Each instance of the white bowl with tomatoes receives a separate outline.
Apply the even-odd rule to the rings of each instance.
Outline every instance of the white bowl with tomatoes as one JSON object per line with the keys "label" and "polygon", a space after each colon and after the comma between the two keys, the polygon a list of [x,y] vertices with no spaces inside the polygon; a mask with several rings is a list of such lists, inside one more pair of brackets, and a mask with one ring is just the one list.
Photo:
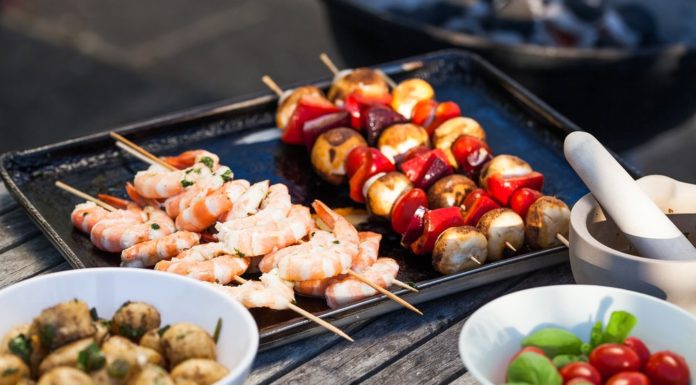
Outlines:
{"label": "white bowl with tomatoes", "polygon": [[465,365],[470,373],[483,385],[523,384],[532,385],[687,385],[695,383],[696,367],[696,317],[676,306],[651,296],[618,288],[584,285],[556,285],[524,290],[503,296],[483,306],[468,319],[460,334],[459,351]]}

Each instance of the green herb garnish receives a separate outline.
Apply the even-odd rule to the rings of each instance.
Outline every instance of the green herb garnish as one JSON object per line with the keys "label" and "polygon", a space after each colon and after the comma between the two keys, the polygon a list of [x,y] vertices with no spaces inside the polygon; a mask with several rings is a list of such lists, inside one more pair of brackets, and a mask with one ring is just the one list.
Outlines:
{"label": "green herb garnish", "polygon": [[202,163],[212,171],[212,170],[214,166],[214,160],[211,158],[207,156],[200,158],[199,162]]}
{"label": "green herb garnish", "polygon": [[43,346],[51,349],[53,345],[54,339],[56,333],[55,326],[50,324],[41,325],[39,332],[40,341]]}
{"label": "green herb garnish", "polygon": [[158,330],[158,333],[160,337],[168,330],[169,330],[170,326],[171,325],[166,325],[164,326]]}
{"label": "green herb garnish", "polygon": [[10,367],[12,368],[7,368],[2,372],[1,377],[5,377],[10,376],[16,374],[19,370],[19,368],[13,367],[15,368]]}
{"label": "green herb garnish", "polygon": [[188,187],[193,185],[194,183],[194,182],[184,179],[179,183],[183,186],[181,187]]}
{"label": "green herb garnish", "polygon": [[21,359],[26,363],[29,364],[32,351],[32,347],[30,342],[28,338],[25,334],[20,334],[9,341],[8,345],[9,351],[13,354]]}
{"label": "green herb garnish", "polygon": [[214,342],[217,343],[220,335],[222,324],[222,319],[220,318],[219,317],[214,331],[213,338]]}
{"label": "green herb garnish", "polygon": [[241,257],[245,257],[245,254],[240,251],[239,249],[235,248],[234,249],[235,253],[238,257],[243,258]]}
{"label": "green herb garnish", "polygon": [[97,370],[101,369],[106,364],[106,359],[103,354],[98,345],[93,343],[78,353],[77,368],[87,373]]}
{"label": "green herb garnish", "polygon": [[336,244],[340,244],[340,241],[338,240],[334,240],[333,243]]}
{"label": "green herb garnish", "polygon": [[95,307],[94,307],[90,309],[90,314],[91,318],[93,321],[97,321],[99,319],[97,311]]}
{"label": "green herb garnish", "polygon": [[107,368],[107,372],[108,376],[114,378],[119,379],[123,379],[127,376],[130,369],[130,365],[128,361],[119,358],[115,360],[110,364],[109,364]]}
{"label": "green herb garnish", "polygon": [[145,333],[144,329],[138,328],[133,328],[132,326],[125,324],[121,324],[119,327],[119,332],[118,334],[131,340],[132,341],[137,343]]}
{"label": "green herb garnish", "polygon": [[152,229],[154,230],[158,230],[160,229],[160,225],[156,223],[152,223],[151,226]]}
{"label": "green herb garnish", "polygon": [[508,383],[540,384],[549,385],[561,385],[563,381],[561,376],[555,366],[545,357],[539,354],[531,352],[524,352],[512,361],[508,367],[507,374]]}
{"label": "green herb garnish", "polygon": [[228,169],[224,173],[220,175],[223,181],[223,182],[227,182],[233,179],[232,171]]}

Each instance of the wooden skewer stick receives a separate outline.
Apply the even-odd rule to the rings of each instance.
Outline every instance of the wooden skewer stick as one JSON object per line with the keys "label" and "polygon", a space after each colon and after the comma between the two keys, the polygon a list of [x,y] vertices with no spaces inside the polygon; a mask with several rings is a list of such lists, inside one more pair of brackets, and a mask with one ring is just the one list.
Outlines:
{"label": "wooden skewer stick", "polygon": [[416,288],[404,282],[397,279],[395,279],[391,282],[395,285],[404,289],[414,292],[418,292],[420,291]]}
{"label": "wooden skewer stick", "polygon": [[94,203],[109,211],[116,211],[116,208],[108,204],[85,193],[79,190],[60,181],[56,181],[55,186],[74,195],[86,200]]}
{"label": "wooden skewer stick", "polygon": [[282,96],[283,92],[282,88],[269,76],[268,75],[264,75],[261,79],[264,84],[270,89],[278,96]]}
{"label": "wooden skewer stick", "polygon": [[569,240],[562,235],[563,234],[557,233],[556,236],[557,239],[567,247],[569,247]]}
{"label": "wooden skewer stick", "polygon": [[505,245],[506,247],[514,252],[515,252],[519,251],[511,244],[509,243],[511,242],[505,241]]}
{"label": "wooden skewer stick", "polygon": [[149,158],[136,151],[127,145],[121,142],[116,142],[116,146],[120,148],[122,150],[128,153],[139,160],[145,163],[152,164],[154,164],[152,160]]}
{"label": "wooden skewer stick", "polygon": [[115,132],[111,132],[110,135],[111,137],[129,147],[135,151],[159,165],[171,171],[176,170],[176,168],[150,153],[121,135]]}
{"label": "wooden skewer stick", "polygon": [[[310,313],[294,304],[290,303],[288,305],[289,309],[299,314],[323,327],[341,337],[351,342],[355,342],[352,338],[344,332],[335,326],[311,313]],[[241,284],[248,282],[247,280],[243,278],[238,276],[234,276],[233,279],[237,282]]]}
{"label": "wooden skewer stick", "polygon": [[377,285],[367,278],[360,274],[352,270],[348,270],[348,274],[354,277],[364,283],[368,285],[379,292],[408,309],[420,315],[423,315],[423,313],[412,305],[404,300],[400,298],[391,292]]}
{"label": "wooden skewer stick", "polygon": [[329,57],[326,53],[321,53],[319,56],[320,60],[324,63],[333,74],[336,75],[340,72],[338,68]]}

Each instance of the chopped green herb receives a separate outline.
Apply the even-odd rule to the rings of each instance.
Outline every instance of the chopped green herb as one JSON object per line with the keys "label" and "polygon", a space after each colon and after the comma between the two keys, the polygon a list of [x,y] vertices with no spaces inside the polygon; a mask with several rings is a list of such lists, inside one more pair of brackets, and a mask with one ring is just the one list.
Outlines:
{"label": "chopped green herb", "polygon": [[158,330],[158,333],[160,337],[168,330],[169,330],[170,326],[171,325],[166,325],[164,326]]}
{"label": "chopped green herb", "polygon": [[239,249],[235,248],[234,249],[235,253],[238,257],[242,258],[245,257],[245,254],[240,251]]}
{"label": "chopped green herb", "polygon": [[151,226],[152,229],[154,230],[158,230],[160,229],[160,225],[156,223],[152,223]]}
{"label": "chopped green herb", "polygon": [[15,368],[7,368],[2,372],[1,377],[5,377],[13,375],[19,371],[19,368],[13,367]]}
{"label": "chopped green herb", "polygon": [[90,315],[93,321],[97,321],[99,319],[97,311],[95,307],[94,307],[90,309]]}
{"label": "chopped green herb", "polygon": [[188,187],[194,184],[194,182],[184,179],[179,183],[183,186],[181,187]]}
{"label": "chopped green herb", "polygon": [[199,162],[204,164],[206,166],[211,170],[213,169],[214,165],[214,160],[211,158],[207,156],[200,158]]}
{"label": "chopped green herb", "polygon": [[221,330],[222,324],[222,319],[220,318],[219,317],[214,331],[213,338],[216,344],[218,341]]}
{"label": "chopped green herb", "polygon": [[188,174],[192,172],[193,170],[194,169],[189,169],[185,171],[185,174]]}
{"label": "chopped green herb", "polygon": [[25,334],[20,334],[13,338],[8,344],[9,351],[21,359],[26,363],[29,364],[31,353],[32,355],[32,347],[28,338]]}
{"label": "chopped green herb", "polygon": [[338,240],[334,240],[333,243],[336,244],[340,244],[340,241]]}
{"label": "chopped green herb", "polygon": [[54,338],[56,333],[55,326],[50,324],[41,325],[39,332],[39,335],[41,343],[44,347],[51,349],[53,344]]}
{"label": "chopped green herb", "polygon": [[195,168],[194,167],[193,172],[200,175],[201,173],[201,169],[199,168]]}
{"label": "chopped green herb", "polygon": [[121,324],[119,328],[119,332],[118,334],[129,339],[134,342],[138,342],[145,332],[142,328],[134,328],[127,324]]}
{"label": "chopped green herb", "polygon": [[228,169],[222,174],[221,175],[223,182],[227,182],[233,179],[232,171]]}
{"label": "chopped green herb", "polygon": [[106,359],[103,354],[98,345],[93,343],[78,353],[78,358],[77,365],[78,369],[88,373],[97,370],[101,369],[106,364]]}
{"label": "chopped green herb", "polygon": [[119,358],[113,361],[107,368],[107,373],[110,377],[118,379],[125,379],[130,369],[130,365],[128,361]]}

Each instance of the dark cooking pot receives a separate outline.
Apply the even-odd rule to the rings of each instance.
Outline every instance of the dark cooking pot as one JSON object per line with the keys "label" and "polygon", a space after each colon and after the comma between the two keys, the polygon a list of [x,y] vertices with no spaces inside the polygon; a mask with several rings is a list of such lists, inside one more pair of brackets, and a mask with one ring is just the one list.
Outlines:
{"label": "dark cooking pot", "polygon": [[[405,17],[390,10],[385,4],[400,0],[323,0],[331,21],[331,27],[345,62],[351,66],[366,65],[443,48],[454,47],[475,51],[494,63],[550,104],[587,130],[592,132],[613,149],[619,151],[634,147],[661,132],[679,125],[696,112],[696,52],[694,44],[677,42],[631,50],[616,48],[584,49],[540,46],[528,44],[509,45],[494,42],[486,38],[449,30]],[[670,3],[675,3],[696,15],[696,2],[675,0],[658,4],[664,8]]]}

